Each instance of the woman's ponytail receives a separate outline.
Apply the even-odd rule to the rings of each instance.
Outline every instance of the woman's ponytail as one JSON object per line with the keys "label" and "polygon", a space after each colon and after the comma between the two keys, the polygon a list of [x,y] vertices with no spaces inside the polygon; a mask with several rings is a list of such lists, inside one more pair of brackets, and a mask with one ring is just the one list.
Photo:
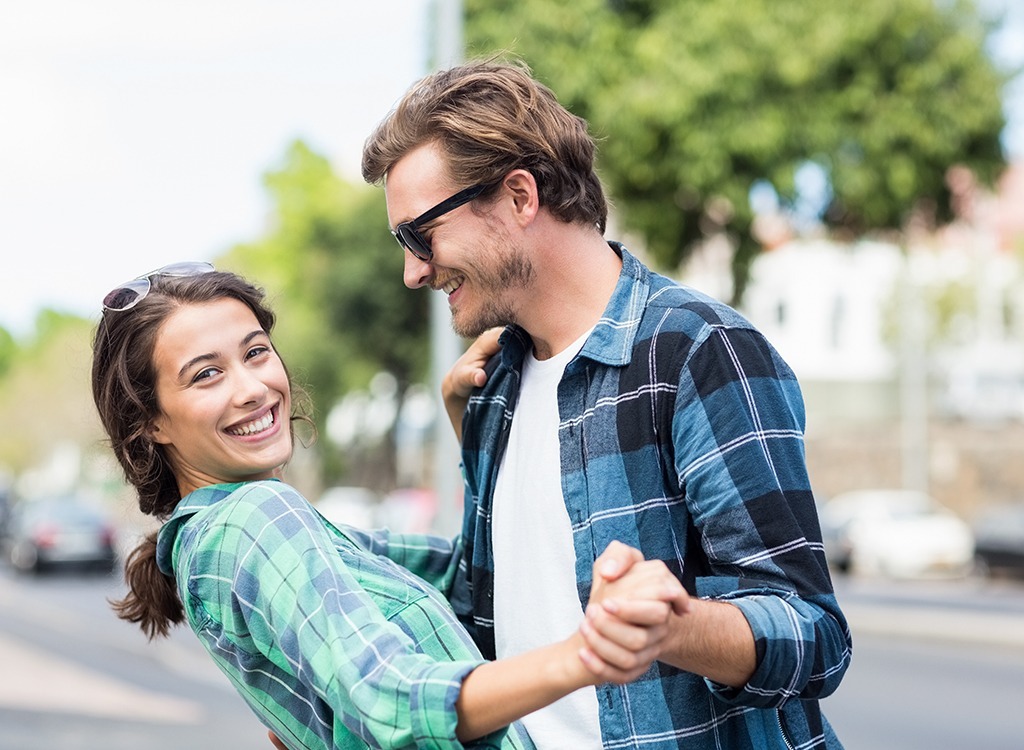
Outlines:
{"label": "woman's ponytail", "polygon": [[157,532],[153,531],[128,556],[125,566],[125,580],[130,590],[124,599],[110,602],[119,618],[139,625],[150,640],[157,636],[166,637],[171,627],[182,622],[184,618],[184,610],[173,579],[165,575],[159,570],[156,560],[156,546]]}

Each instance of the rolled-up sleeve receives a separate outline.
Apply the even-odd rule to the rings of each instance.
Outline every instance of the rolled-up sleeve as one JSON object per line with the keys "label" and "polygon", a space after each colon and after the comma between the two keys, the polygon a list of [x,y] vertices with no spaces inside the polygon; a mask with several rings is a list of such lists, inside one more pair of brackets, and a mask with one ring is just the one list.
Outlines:
{"label": "rolled-up sleeve", "polygon": [[743,611],[753,633],[759,663],[749,683],[739,690],[710,683],[719,696],[734,703],[758,707],[777,707],[792,698],[822,698],[836,690],[849,664],[853,648],[849,629],[834,594],[824,555],[816,509],[805,464],[803,401],[794,375],[766,340],[753,329],[714,327],[693,352],[681,378],[674,427],[678,473],[710,570],[695,580],[697,596],[729,601]]}

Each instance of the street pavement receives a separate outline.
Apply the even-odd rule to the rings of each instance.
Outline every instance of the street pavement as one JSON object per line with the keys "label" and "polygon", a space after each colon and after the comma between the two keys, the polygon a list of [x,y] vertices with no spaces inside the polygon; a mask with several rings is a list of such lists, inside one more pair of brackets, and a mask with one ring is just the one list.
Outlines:
{"label": "street pavement", "polygon": [[[228,742],[240,747],[269,748],[263,731],[187,629],[180,628],[169,638],[148,642],[134,627],[115,621],[105,600],[121,590],[117,581],[29,581],[0,573],[0,662],[8,679],[0,680],[0,750],[78,750],[136,748],[142,741],[152,750],[168,750],[185,745],[212,747]],[[907,582],[863,579],[842,576],[835,579],[837,595],[850,624],[856,649],[859,636],[866,643],[881,635],[887,643],[895,639],[982,644],[1024,652],[1024,582],[977,580]]]}
{"label": "street pavement", "polygon": [[863,579],[843,576],[835,578],[836,593],[855,638],[858,633],[887,636],[987,644],[995,646],[1024,649],[1024,581],[968,577],[963,579],[924,581],[895,581],[879,579]]}

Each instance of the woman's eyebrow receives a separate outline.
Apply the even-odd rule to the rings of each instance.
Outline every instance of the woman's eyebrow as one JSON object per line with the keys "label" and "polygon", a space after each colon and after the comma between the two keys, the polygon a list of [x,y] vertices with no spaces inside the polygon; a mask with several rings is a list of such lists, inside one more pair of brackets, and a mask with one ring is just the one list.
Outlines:
{"label": "woman's eyebrow", "polygon": [[[178,372],[178,378],[182,379],[190,368],[201,362],[215,360],[220,356],[219,352],[211,352],[194,357],[185,363]],[[263,329],[256,329],[245,336],[242,340],[242,346],[247,345],[254,339],[261,336],[269,336]]]}
{"label": "woman's eyebrow", "polygon": [[187,371],[195,365],[201,362],[214,360],[218,358],[219,353],[213,352],[194,357],[184,364],[178,372],[178,379],[180,380],[184,378]]}

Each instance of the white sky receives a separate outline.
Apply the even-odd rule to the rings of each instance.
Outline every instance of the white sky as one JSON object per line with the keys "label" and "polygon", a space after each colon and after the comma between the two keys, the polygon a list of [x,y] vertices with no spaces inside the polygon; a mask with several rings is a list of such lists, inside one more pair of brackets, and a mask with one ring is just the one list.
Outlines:
{"label": "white sky", "polygon": [[104,294],[119,282],[177,259],[211,259],[236,243],[260,236],[268,204],[260,178],[280,163],[288,145],[297,137],[332,159],[338,171],[356,181],[362,141],[408,86],[427,69],[427,0],[87,0],[0,0],[0,277],[0,324],[18,336],[29,332],[39,308],[50,307],[93,317]]}
{"label": "white sky", "polygon": [[[267,207],[260,176],[279,164],[289,143],[299,137],[333,160],[337,171],[356,181],[362,140],[413,80],[426,71],[428,0],[0,0],[0,311],[0,324],[18,336],[29,332],[38,309],[49,306],[94,318],[102,295],[119,282],[174,260],[213,258],[234,244],[260,236]],[[1008,4],[1018,23],[997,45],[1008,59],[1023,63],[1024,27],[1019,0],[985,0],[988,5]],[[1006,142],[1014,153],[1024,156],[1024,88],[1019,81],[1007,110],[1015,125]]]}

